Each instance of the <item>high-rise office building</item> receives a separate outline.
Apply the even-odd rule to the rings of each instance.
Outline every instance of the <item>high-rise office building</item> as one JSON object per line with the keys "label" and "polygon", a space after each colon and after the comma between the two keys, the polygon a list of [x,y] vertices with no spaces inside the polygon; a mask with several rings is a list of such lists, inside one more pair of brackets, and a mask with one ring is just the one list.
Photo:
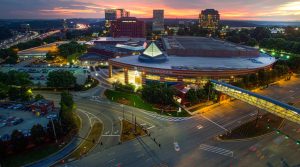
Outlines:
{"label": "high-rise office building", "polygon": [[130,12],[125,10],[126,9],[105,9],[105,20],[108,21],[113,21],[123,17],[130,17]]}
{"label": "high-rise office building", "polygon": [[202,10],[200,15],[199,16],[199,26],[203,28],[212,29],[217,29],[219,25],[220,17],[220,15],[218,11],[214,9],[204,9],[206,10]]}
{"label": "high-rise office building", "polygon": [[125,10],[126,9],[105,9],[105,19],[106,23],[105,24],[108,29],[111,25],[111,21],[115,21],[120,18],[125,17],[130,17],[130,12]]}
{"label": "high-rise office building", "polygon": [[114,9],[105,9],[105,20],[107,21],[111,21],[116,20],[117,16],[116,15],[116,10]]}
{"label": "high-rise office building", "polygon": [[152,30],[155,31],[164,31],[164,10],[153,10],[153,19]]}
{"label": "high-rise office building", "polygon": [[122,37],[139,38],[145,38],[146,33],[145,32],[145,25],[144,21],[141,21],[134,17],[123,17],[116,20],[117,21],[112,21],[111,24],[110,31],[113,37]]}

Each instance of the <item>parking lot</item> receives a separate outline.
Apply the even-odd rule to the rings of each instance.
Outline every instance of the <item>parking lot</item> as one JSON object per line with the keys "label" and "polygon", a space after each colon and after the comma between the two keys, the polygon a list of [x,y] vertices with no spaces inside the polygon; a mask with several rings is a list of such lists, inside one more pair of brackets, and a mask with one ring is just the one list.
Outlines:
{"label": "parking lot", "polygon": [[22,132],[26,136],[30,136],[30,130],[32,126],[36,124],[40,124],[44,127],[46,127],[51,117],[54,119],[58,118],[57,117],[57,112],[50,112],[46,115],[42,116],[38,116],[33,113],[30,108],[24,105],[20,104],[1,104],[0,107],[0,138],[5,141],[10,139],[10,136],[13,130],[18,130]]}
{"label": "parking lot", "polygon": [[[78,66],[74,66],[60,65],[62,66],[52,65],[48,64],[42,61],[36,60],[24,66],[17,66],[17,65],[13,67],[9,66],[4,66],[0,69],[4,72],[6,72],[14,70],[20,72],[24,72],[30,75],[30,79],[34,84],[38,84],[42,86],[46,86],[48,74],[53,71],[63,70],[72,72],[76,78],[77,84],[82,85],[84,84],[89,74],[89,72],[87,68],[83,68]],[[23,62],[19,63],[20,64]]]}

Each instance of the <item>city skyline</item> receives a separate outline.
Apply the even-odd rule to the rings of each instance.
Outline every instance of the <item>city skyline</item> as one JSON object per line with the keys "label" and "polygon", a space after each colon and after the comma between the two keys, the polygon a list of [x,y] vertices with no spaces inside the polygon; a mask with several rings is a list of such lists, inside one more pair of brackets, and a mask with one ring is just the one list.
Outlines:
{"label": "city skyline", "polygon": [[215,0],[193,0],[186,2],[178,0],[161,1],[155,0],[150,2],[145,0],[140,1],[134,0],[131,1],[125,0],[121,3],[119,1],[115,0],[105,2],[94,0],[51,0],[51,4],[49,0],[28,0],[24,1],[12,0],[2,0],[0,19],[42,19],[65,18],[104,18],[104,9],[111,8],[124,8],[131,12],[132,16],[140,18],[151,18],[153,9],[165,9],[165,18],[182,18],[197,19],[197,17],[202,10],[208,8],[214,8],[220,12],[222,20],[247,20],[280,21],[300,21],[300,0],[285,2],[280,1],[282,0],[264,0],[258,1],[254,0],[245,2],[235,0],[231,0],[219,2]]}

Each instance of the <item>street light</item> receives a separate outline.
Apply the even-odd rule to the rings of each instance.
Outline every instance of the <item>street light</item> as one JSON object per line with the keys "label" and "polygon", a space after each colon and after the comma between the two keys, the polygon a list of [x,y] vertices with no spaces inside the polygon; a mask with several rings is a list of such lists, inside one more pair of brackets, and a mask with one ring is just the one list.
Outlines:
{"label": "street light", "polygon": [[123,104],[119,105],[122,107],[123,113],[123,119],[125,119],[124,110],[124,105]]}
{"label": "street light", "polygon": [[53,122],[53,118],[51,117],[50,116],[51,121],[54,134],[56,142],[57,143],[58,143],[57,138],[57,137],[54,124]]}
{"label": "street light", "polygon": [[182,112],[181,107],[179,107],[177,112],[177,116],[178,118],[178,113],[181,113]]}

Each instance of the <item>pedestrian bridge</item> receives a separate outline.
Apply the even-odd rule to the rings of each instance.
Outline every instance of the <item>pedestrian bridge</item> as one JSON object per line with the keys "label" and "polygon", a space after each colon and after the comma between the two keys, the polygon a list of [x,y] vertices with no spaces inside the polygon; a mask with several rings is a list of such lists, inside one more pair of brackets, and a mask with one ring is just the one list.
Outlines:
{"label": "pedestrian bridge", "polygon": [[257,107],[261,109],[265,110],[278,116],[294,122],[300,124],[300,109],[294,107],[274,99],[245,90],[226,83],[217,81],[215,80],[210,80],[214,87],[214,89],[227,95],[240,100],[249,104]]}

